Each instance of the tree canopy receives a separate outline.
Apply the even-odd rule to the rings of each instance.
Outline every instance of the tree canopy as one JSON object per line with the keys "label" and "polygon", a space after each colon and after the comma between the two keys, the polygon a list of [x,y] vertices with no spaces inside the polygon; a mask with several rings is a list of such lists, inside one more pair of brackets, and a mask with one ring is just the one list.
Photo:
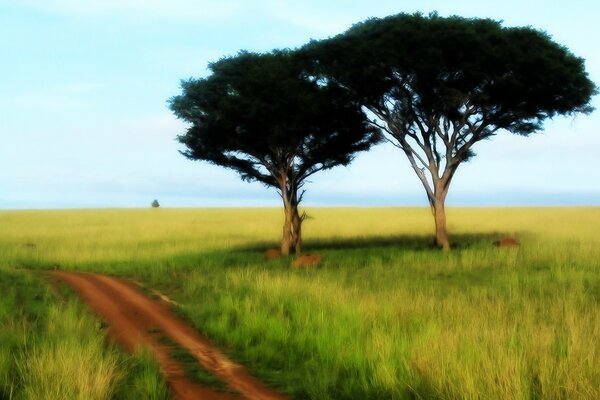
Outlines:
{"label": "tree canopy", "polygon": [[[380,139],[378,131],[369,125],[357,101],[336,85],[327,85],[308,78],[304,59],[289,51],[280,51],[267,54],[241,53],[234,57],[224,58],[210,65],[211,76],[201,79],[192,79],[182,82],[183,94],[172,98],[170,102],[171,109],[180,118],[191,123],[186,133],[177,137],[187,148],[182,153],[190,159],[206,161],[238,171],[243,180],[256,181],[277,188],[284,202],[287,223],[287,212],[296,213],[303,194],[302,187],[309,177],[319,171],[350,163],[356,152],[368,149]],[[292,232],[291,251],[299,250],[299,232]],[[284,243],[281,250],[285,253],[291,249]],[[288,228],[284,227],[284,239]]]}
{"label": "tree canopy", "polygon": [[555,42],[545,33],[529,27],[504,27],[494,20],[400,14],[381,19],[371,19],[354,26],[344,33],[330,39],[312,42],[302,49],[303,57],[312,64],[316,80],[338,86],[357,98],[369,112],[372,125],[378,127],[407,157],[424,187],[435,218],[438,245],[449,249],[449,242],[446,234],[444,204],[450,183],[459,165],[474,155],[472,147],[478,141],[489,138],[501,131],[527,135],[541,130],[546,119],[559,115],[591,112],[590,99],[597,89],[586,73],[583,61]]}

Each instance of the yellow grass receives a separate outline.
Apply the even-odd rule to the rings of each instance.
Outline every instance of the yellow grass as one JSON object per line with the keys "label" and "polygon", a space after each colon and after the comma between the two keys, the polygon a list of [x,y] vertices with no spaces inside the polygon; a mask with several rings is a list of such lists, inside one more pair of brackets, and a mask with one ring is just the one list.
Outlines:
{"label": "yellow grass", "polygon": [[[282,215],[279,209],[150,209],[142,210],[0,211],[0,260],[12,265],[44,265],[50,267],[57,265],[80,267],[86,264],[113,262],[150,262],[178,255],[237,248],[265,243],[277,244],[281,231]],[[533,246],[546,246],[550,243],[568,243],[575,246],[594,247],[599,243],[600,208],[458,208],[448,210],[448,222],[451,235],[474,234],[507,234],[528,237],[532,235],[540,236],[540,240],[532,241]],[[321,240],[382,238],[406,235],[426,236],[432,232],[432,217],[426,208],[331,208],[308,209],[309,218],[304,225],[304,237],[308,242]]]}

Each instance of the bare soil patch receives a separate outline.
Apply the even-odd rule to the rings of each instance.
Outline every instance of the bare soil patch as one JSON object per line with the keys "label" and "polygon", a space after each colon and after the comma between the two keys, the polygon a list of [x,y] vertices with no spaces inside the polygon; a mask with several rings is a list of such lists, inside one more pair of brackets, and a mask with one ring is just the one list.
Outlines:
{"label": "bare soil patch", "polygon": [[317,254],[307,254],[299,256],[298,256],[293,262],[291,266],[294,268],[313,267],[318,265],[321,261],[321,256]]}
{"label": "bare soil patch", "polygon": [[269,260],[274,259],[280,258],[282,255],[280,249],[272,248],[268,248],[264,253],[265,259]]}
{"label": "bare soil patch", "polygon": [[499,247],[516,247],[520,246],[520,244],[518,240],[514,238],[510,237],[504,237],[495,243]]}
{"label": "bare soil patch", "polygon": [[[231,399],[282,400],[286,398],[250,375],[244,367],[232,361],[187,323],[173,314],[166,303],[153,300],[142,294],[131,284],[120,279],[99,274],[56,271],[51,275],[73,287],[92,309],[107,323],[110,338],[130,351],[143,347],[155,355],[167,383],[176,398],[183,399],[227,400]],[[234,393],[223,392],[202,386],[192,381],[185,373],[182,365],[171,357],[169,347],[159,341],[161,336],[167,337],[190,352],[204,368],[224,382]]]}

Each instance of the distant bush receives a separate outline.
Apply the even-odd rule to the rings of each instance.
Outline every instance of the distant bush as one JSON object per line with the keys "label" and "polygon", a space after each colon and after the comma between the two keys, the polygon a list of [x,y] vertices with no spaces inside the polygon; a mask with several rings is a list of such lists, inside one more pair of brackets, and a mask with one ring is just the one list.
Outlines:
{"label": "distant bush", "polygon": [[160,205],[158,201],[158,200],[155,199],[151,204],[152,209],[153,208],[157,208],[161,206]]}

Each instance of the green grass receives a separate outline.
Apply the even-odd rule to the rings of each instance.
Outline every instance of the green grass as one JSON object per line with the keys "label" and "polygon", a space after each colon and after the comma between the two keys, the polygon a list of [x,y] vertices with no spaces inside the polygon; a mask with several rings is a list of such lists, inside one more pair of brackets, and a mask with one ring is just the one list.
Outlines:
{"label": "green grass", "polygon": [[[135,210],[0,212],[0,258],[13,267],[84,269],[136,277],[182,304],[178,311],[261,378],[298,399],[398,399],[425,398],[460,399],[502,398],[521,399],[600,399],[600,208],[545,208],[449,209],[449,228],[457,249],[445,254],[431,247],[432,218],[426,209],[308,209],[311,216],[303,228],[306,250],[320,253],[324,260],[318,269],[290,270],[288,259],[264,261],[262,250],[277,245],[281,220],[280,210]],[[491,243],[505,234],[515,236],[523,243],[518,249],[498,249]]]}
{"label": "green grass", "polygon": [[142,350],[131,357],[126,358],[121,368],[126,374],[116,387],[114,398],[121,400],[137,400],[141,399],[148,400],[165,400],[169,398],[167,387],[160,377],[160,371],[158,365],[151,355]]}

